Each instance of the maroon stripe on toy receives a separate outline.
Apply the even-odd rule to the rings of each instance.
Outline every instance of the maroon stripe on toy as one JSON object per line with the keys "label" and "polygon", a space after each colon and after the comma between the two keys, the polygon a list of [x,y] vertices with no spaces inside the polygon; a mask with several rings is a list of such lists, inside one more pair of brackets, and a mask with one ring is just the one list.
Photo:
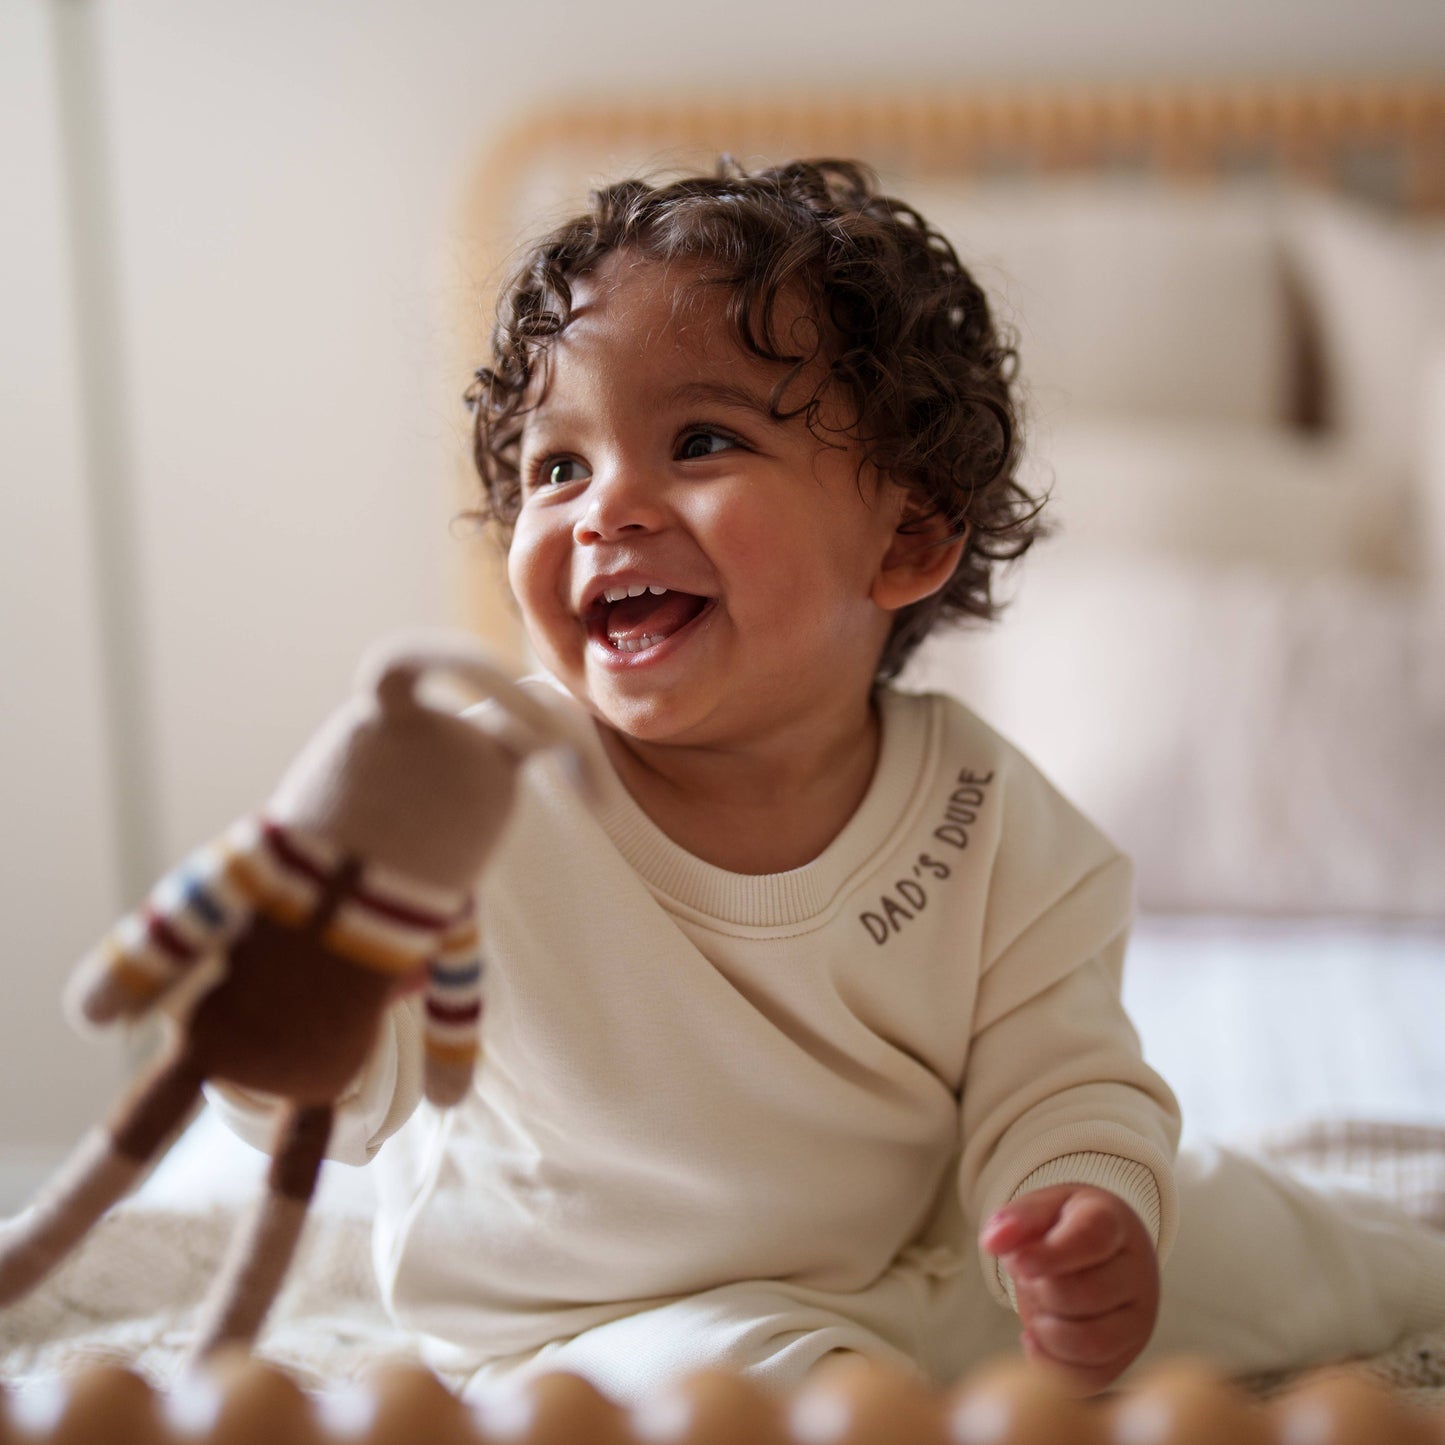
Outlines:
{"label": "maroon stripe on toy", "polygon": [[148,907],[144,914],[149,937],[160,950],[179,963],[191,963],[196,957],[199,950],[186,942],[171,926],[166,919]]}
{"label": "maroon stripe on toy", "polygon": [[437,914],[406,906],[381,897],[361,885],[352,892],[353,901],[382,916],[407,925],[439,932],[453,922],[453,918],[447,915]]}
{"label": "maroon stripe on toy", "polygon": [[450,1006],[428,999],[426,1009],[428,1017],[444,1024],[460,1024],[472,1022],[479,1018],[481,1013],[481,1005],[478,1000],[466,1005]]}
{"label": "maroon stripe on toy", "polygon": [[327,870],[318,866],[298,852],[278,825],[269,821],[262,821],[263,840],[282,865],[307,877],[320,884],[326,884],[331,876]]}

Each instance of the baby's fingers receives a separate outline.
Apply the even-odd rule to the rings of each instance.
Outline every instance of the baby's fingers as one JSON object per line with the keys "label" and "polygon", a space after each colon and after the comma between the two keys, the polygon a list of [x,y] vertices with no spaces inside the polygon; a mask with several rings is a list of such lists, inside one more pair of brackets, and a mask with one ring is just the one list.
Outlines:
{"label": "baby's fingers", "polygon": [[1023,1244],[1007,1253],[1007,1268],[1016,1279],[1027,1279],[1081,1271],[1104,1263],[1117,1255],[1127,1243],[1127,1230],[1118,1205],[1108,1196],[1097,1191],[1073,1192],[1059,1210],[1056,1221],[1043,1237]]}
{"label": "baby's fingers", "polygon": [[1054,1225],[1065,1202],[1073,1191],[1073,1186],[1064,1185],[1034,1191],[1021,1195],[994,1213],[980,1231],[980,1243],[984,1249],[996,1255],[1008,1254],[1026,1244],[1043,1238]]}
{"label": "baby's fingers", "polygon": [[1064,1321],[1045,1315],[1032,1321],[1020,1339],[1026,1357],[1045,1362],[1061,1370],[1069,1384],[1081,1394],[1091,1394],[1110,1386],[1138,1355],[1147,1341],[1148,1329],[1132,1307],[1091,1322]]}
{"label": "baby's fingers", "polygon": [[1130,1272],[1119,1268],[1115,1260],[1074,1272],[1016,1281],[1020,1311],[1038,1312],[1066,1319],[1082,1320],[1109,1313],[1137,1300],[1141,1292]]}
{"label": "baby's fingers", "polygon": [[1048,1357],[1060,1364],[1073,1368],[1101,1368],[1133,1356],[1147,1337],[1147,1328],[1137,1307],[1131,1304],[1105,1314],[1086,1319],[1070,1319],[1046,1313],[1036,1313],[1028,1322],[1028,1333]]}

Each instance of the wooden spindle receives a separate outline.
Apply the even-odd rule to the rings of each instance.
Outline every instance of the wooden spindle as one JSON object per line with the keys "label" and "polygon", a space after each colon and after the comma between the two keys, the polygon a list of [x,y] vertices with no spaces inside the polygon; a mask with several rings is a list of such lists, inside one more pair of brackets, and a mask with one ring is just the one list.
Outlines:
{"label": "wooden spindle", "polygon": [[853,1357],[825,1368],[795,1393],[786,1414],[788,1436],[795,1445],[897,1445],[905,1440],[910,1445],[947,1445],[938,1395],[915,1375],[901,1369],[875,1365]]}
{"label": "wooden spindle", "polygon": [[644,1400],[632,1412],[630,1423],[634,1445],[788,1445],[779,1399],[743,1376],[718,1370],[701,1372]]}
{"label": "wooden spindle", "polygon": [[1276,1445],[1439,1445],[1445,1438],[1441,1419],[1432,1420],[1423,1412],[1407,1409],[1384,1390],[1354,1375],[1327,1375],[1308,1382],[1282,1396],[1272,1407]]}
{"label": "wooden spindle", "polygon": [[[239,1354],[226,1354],[207,1364],[202,1376],[190,1385],[199,1394],[210,1393],[209,1412],[193,1408],[188,1417],[195,1432],[183,1437],[186,1445],[325,1445],[313,1402],[290,1375],[274,1365]],[[209,1428],[198,1428],[206,1412],[210,1415]]]}
{"label": "wooden spindle", "polygon": [[949,1445],[1104,1445],[1103,1420],[1099,1405],[1078,1399],[1056,1373],[1018,1359],[1004,1359],[973,1372],[949,1397],[944,1411]]}
{"label": "wooden spindle", "polygon": [[490,1445],[606,1445],[634,1445],[623,1410],[579,1375],[561,1372],[541,1374],[516,1385],[504,1386],[481,1398],[474,1413],[482,1438]]}
{"label": "wooden spindle", "polygon": [[348,1437],[347,1445],[465,1445],[479,1445],[482,1437],[465,1405],[426,1368],[410,1364],[388,1366],[369,1377],[363,1390],[371,1405],[359,1433]]}
{"label": "wooden spindle", "polygon": [[1110,1445],[1271,1445],[1268,1418],[1264,1411],[1204,1365],[1186,1360],[1157,1368],[1108,1406],[1106,1439]]}
{"label": "wooden spindle", "polygon": [[163,1422],[160,1406],[151,1386],[136,1373],[119,1365],[106,1363],[86,1367],[66,1381],[60,1412],[44,1435],[45,1445],[96,1445],[100,1442],[123,1441],[146,1445],[162,1445],[168,1434]]}

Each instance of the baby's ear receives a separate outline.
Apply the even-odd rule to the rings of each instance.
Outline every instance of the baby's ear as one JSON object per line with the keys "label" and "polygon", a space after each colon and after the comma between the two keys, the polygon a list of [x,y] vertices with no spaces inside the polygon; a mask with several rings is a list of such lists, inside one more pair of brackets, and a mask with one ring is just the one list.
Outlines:
{"label": "baby's ear", "polygon": [[883,558],[871,592],[873,602],[886,611],[897,611],[935,593],[947,583],[956,568],[968,537],[968,526],[958,533],[947,520],[926,498],[911,494],[904,504],[900,520]]}

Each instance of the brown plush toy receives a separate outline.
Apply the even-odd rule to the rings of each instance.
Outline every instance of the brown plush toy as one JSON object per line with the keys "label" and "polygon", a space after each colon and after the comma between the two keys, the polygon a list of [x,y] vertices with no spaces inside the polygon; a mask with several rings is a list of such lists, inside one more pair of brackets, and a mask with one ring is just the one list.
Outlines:
{"label": "brown plush toy", "polygon": [[[205,966],[220,977],[180,1019],[171,1045],[102,1126],[92,1131],[30,1210],[0,1232],[0,1306],[37,1284],[131,1185],[191,1110],[205,1081],[230,1083],[283,1101],[267,1188],[207,1299],[195,1354],[253,1339],[290,1263],[332,1127],[334,1106],[367,1062],[387,1006],[410,988],[426,987],[426,1095],[445,1108],[465,1095],[477,1056],[482,967],[472,890],[509,816],[519,767],[535,750],[563,745],[575,760],[578,782],[591,791],[580,725],[515,685],[468,639],[440,634],[383,643],[362,663],[356,695],[323,725],[290,767],[261,814],[243,820],[168,876],[80,967],[70,987],[69,1004],[92,1024],[140,1015]],[[431,706],[418,695],[418,683],[431,672],[471,685],[496,702],[476,721]]]}

